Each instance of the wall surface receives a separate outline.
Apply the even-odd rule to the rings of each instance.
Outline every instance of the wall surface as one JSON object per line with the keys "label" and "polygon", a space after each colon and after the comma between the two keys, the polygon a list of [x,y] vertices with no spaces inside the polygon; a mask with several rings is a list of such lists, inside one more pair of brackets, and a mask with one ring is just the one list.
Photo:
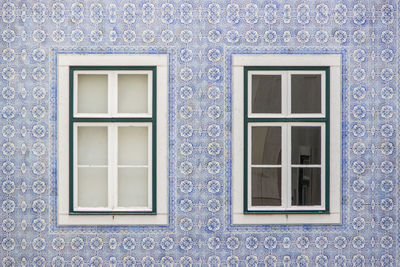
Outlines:
{"label": "wall surface", "polygon": [[[141,265],[224,266],[339,266],[399,266],[399,160],[398,150],[399,106],[398,81],[399,61],[398,0],[374,0],[364,1],[336,0],[282,1],[262,0],[200,1],[124,1],[5,1],[0,3],[0,132],[0,185],[0,259],[2,266],[123,266]],[[57,53],[166,53],[170,55],[169,102],[169,195],[170,222],[166,227],[59,227],[56,220],[57,164],[57,81],[56,58]],[[297,53],[302,54],[341,53],[343,57],[342,118],[342,224],[334,226],[270,226],[232,226],[231,221],[231,101],[232,90],[231,55],[248,53]]]}

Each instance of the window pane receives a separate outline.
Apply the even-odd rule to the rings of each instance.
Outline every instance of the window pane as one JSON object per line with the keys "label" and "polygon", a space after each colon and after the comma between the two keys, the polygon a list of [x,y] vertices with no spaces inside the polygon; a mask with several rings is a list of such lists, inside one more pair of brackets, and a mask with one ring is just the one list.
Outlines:
{"label": "window pane", "polygon": [[251,182],[251,195],[252,206],[281,206],[281,168],[252,168],[251,173],[252,173]]}
{"label": "window pane", "polygon": [[311,74],[296,74],[291,76],[291,113],[321,113],[321,75]]}
{"label": "window pane", "polygon": [[251,102],[252,106],[252,113],[281,113],[281,75],[252,75],[252,98]]}
{"label": "window pane", "polygon": [[118,74],[118,113],[148,113],[148,75],[142,74]]}
{"label": "window pane", "polygon": [[321,164],[321,127],[296,126],[291,128],[291,132],[292,150],[291,149],[292,157],[292,164]]}
{"label": "window pane", "polygon": [[257,126],[252,128],[252,142],[251,146],[252,152],[252,164],[272,164],[276,165],[281,164],[281,127],[261,127]]}
{"label": "window pane", "polygon": [[292,168],[292,205],[296,206],[297,205],[321,205],[321,172],[320,168]]}
{"label": "window pane", "polygon": [[108,146],[107,127],[89,127],[79,126],[77,131],[78,139],[78,165],[108,165]]}
{"label": "window pane", "polygon": [[78,74],[78,113],[108,113],[108,75],[88,74]]}
{"label": "window pane", "polygon": [[148,207],[148,172],[147,168],[118,168],[118,207]]}
{"label": "window pane", "polygon": [[107,177],[108,169],[101,167],[78,167],[78,207],[107,207],[108,203],[108,181]]}
{"label": "window pane", "polygon": [[148,165],[148,127],[118,127],[118,165]]}

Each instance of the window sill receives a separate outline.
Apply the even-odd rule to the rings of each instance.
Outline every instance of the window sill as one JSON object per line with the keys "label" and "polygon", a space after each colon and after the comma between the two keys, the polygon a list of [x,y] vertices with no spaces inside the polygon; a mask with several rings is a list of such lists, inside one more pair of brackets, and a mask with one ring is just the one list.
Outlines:
{"label": "window sill", "polygon": [[255,225],[278,224],[292,225],[299,224],[341,224],[341,219],[340,212],[335,213],[323,214],[320,213],[312,214],[252,214],[234,213],[232,217],[232,224],[237,225]]}
{"label": "window sill", "polygon": [[80,214],[78,215],[64,214],[58,213],[58,224],[61,225],[136,225],[168,225],[168,214],[146,215],[108,215],[84,215]]}

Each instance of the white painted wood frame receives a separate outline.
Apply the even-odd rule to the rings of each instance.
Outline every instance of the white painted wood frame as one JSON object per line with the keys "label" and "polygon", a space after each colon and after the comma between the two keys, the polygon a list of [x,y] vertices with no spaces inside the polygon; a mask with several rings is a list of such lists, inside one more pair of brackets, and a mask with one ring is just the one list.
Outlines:
{"label": "white painted wood frame", "polygon": [[[232,55],[232,113],[232,215],[232,225],[295,224],[341,224],[341,89],[341,54],[312,54],[308,55],[304,54],[300,55],[290,54],[254,54],[246,55]],[[244,195],[243,191],[244,187],[243,171],[244,163],[244,138],[243,140],[244,126],[244,66],[325,66],[330,68],[330,142],[329,146],[330,152],[330,158],[329,201],[330,205],[329,209],[329,213],[317,214],[295,214],[291,213],[285,214],[245,214],[243,205],[244,201]],[[321,113],[321,117],[325,116]]]}
{"label": "white painted wood frame", "polygon": [[[169,221],[168,206],[169,202],[168,197],[168,88],[168,55],[164,54],[58,54],[57,58],[58,94],[58,156],[57,203],[57,211],[58,215],[57,222],[60,225],[167,225]],[[157,162],[157,213],[153,215],[115,215],[73,215],[69,213],[69,112],[69,66],[156,66],[157,70]],[[145,118],[150,114],[142,114]],[[118,71],[121,73],[125,71]]]}

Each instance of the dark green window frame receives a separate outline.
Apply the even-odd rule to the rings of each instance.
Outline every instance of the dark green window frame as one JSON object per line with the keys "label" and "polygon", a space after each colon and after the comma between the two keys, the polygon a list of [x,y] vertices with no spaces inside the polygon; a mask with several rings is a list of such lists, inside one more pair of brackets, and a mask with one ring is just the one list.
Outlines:
{"label": "dark green window frame", "polygon": [[[156,151],[157,143],[157,80],[157,66],[70,66],[69,69],[69,141],[70,145],[69,154],[69,215],[103,215],[108,214],[113,215],[130,215],[137,214],[150,215],[157,214],[157,185],[157,179],[156,175],[157,159]],[[78,123],[81,122],[103,122],[107,123],[140,122],[152,123],[152,204],[152,211],[78,211],[74,210],[74,179],[73,175],[74,171],[74,129],[73,131],[74,123]],[[83,117],[75,118],[74,115],[74,72],[83,70],[96,71],[112,71],[135,70],[146,70],[152,72],[152,118],[125,117],[121,118],[99,118]]]}
{"label": "dark green window frame", "polygon": [[[244,99],[243,97],[244,105],[244,162],[243,175],[244,179],[243,204],[245,214],[329,214],[329,201],[330,197],[329,186],[329,176],[330,170],[329,166],[330,124],[330,103],[329,99],[330,93],[330,67],[326,66],[320,66],[316,67],[310,66],[244,66]],[[248,165],[249,161],[248,148],[249,145],[248,132],[249,123],[253,122],[280,122],[285,123],[294,122],[319,122],[325,124],[325,188],[325,205],[324,209],[318,210],[308,210],[304,209],[300,210],[249,210],[248,207]],[[248,79],[249,71],[325,71],[325,118],[248,118]]]}

